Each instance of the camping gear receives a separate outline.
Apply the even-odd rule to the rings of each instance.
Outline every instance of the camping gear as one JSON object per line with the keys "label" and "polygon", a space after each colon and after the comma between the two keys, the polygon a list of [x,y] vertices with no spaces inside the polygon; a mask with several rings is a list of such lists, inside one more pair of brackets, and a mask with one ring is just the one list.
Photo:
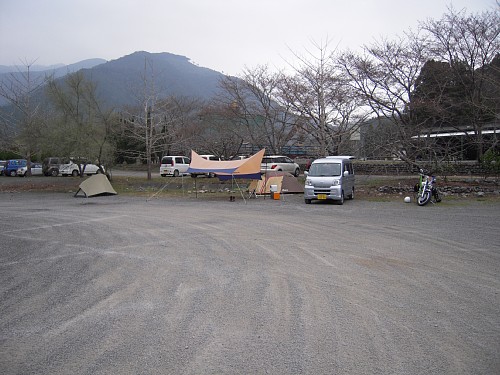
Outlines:
{"label": "camping gear", "polygon": [[[187,171],[189,173],[193,173],[197,174],[202,173],[208,174],[212,173],[216,175],[221,181],[226,180],[230,180],[238,184],[236,180],[237,178],[248,179],[256,179],[260,178],[260,167],[263,156],[265,152],[265,148],[246,159],[223,161],[209,160],[202,157],[192,150],[191,163]],[[196,178],[195,181],[195,188],[197,192],[196,183]],[[242,198],[244,199],[243,193]]]}
{"label": "camping gear", "polygon": [[271,186],[275,184],[277,188],[275,192],[281,194],[299,193],[303,193],[303,187],[293,175],[287,172],[269,172],[261,176],[261,180],[256,180],[252,181],[249,185],[249,191],[258,195],[271,194]]}
{"label": "camping gear", "polygon": [[260,178],[260,169],[262,158],[265,152],[265,148],[248,158],[239,160],[220,161],[208,160],[203,158],[194,151],[192,151],[191,158],[191,163],[187,171],[189,173],[215,173],[220,180],[230,180],[235,178],[256,179]]}
{"label": "camping gear", "polygon": [[90,197],[106,195],[116,195],[117,193],[113,188],[110,183],[106,175],[101,174],[97,174],[88,178],[79,185],[79,190],[74,194],[75,198],[81,190],[87,198]]}
{"label": "camping gear", "polygon": [[278,191],[278,185],[272,184],[274,185],[270,185],[270,188],[271,198],[275,200],[279,200],[280,198],[280,193]]}

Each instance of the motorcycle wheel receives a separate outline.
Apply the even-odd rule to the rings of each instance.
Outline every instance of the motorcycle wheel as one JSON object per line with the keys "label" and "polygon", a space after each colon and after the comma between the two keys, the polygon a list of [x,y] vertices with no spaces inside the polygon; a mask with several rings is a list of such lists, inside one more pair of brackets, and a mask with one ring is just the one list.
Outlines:
{"label": "motorcycle wheel", "polygon": [[437,189],[436,190],[434,194],[435,202],[437,203],[441,202],[442,198],[441,199],[441,195]]}
{"label": "motorcycle wheel", "polygon": [[417,199],[417,203],[419,206],[423,206],[427,204],[430,201],[431,197],[431,193],[427,191],[422,194],[424,195],[419,195]]}

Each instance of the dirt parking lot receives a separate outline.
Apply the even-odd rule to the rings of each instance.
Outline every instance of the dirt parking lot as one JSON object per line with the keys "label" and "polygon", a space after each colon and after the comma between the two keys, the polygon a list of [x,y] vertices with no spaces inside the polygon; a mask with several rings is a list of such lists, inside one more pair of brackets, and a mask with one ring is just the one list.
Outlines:
{"label": "dirt parking lot", "polygon": [[424,207],[399,202],[348,201],[342,206],[330,204],[304,204],[300,194],[277,201],[268,199],[236,200],[164,198],[152,199],[122,196],[75,199],[71,193],[5,192],[0,193],[1,234],[0,249],[0,366],[3,374],[420,374],[498,374],[500,370],[500,202],[450,201]]}

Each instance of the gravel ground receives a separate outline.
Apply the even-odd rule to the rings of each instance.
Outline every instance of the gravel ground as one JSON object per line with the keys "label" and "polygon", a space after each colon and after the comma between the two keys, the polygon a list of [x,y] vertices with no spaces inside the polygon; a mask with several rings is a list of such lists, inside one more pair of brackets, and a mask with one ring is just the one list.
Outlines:
{"label": "gravel ground", "polygon": [[396,202],[347,201],[343,206],[320,203],[304,205],[302,195],[286,196],[280,201],[265,199],[238,200],[165,198],[151,199],[118,196],[76,199],[69,193],[0,193],[2,236],[0,246],[0,366],[3,374],[423,374],[500,374],[500,238],[498,232],[500,202],[451,201],[424,207]]}

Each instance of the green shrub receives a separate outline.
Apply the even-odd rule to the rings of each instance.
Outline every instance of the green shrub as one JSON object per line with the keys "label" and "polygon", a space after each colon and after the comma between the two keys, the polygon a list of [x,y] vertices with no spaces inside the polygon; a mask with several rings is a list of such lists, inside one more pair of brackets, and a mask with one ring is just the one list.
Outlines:
{"label": "green shrub", "polygon": [[490,149],[485,153],[484,154],[481,159],[481,163],[483,167],[488,173],[495,174],[500,174],[500,153]]}

